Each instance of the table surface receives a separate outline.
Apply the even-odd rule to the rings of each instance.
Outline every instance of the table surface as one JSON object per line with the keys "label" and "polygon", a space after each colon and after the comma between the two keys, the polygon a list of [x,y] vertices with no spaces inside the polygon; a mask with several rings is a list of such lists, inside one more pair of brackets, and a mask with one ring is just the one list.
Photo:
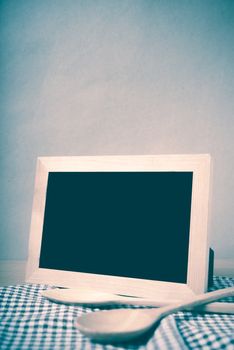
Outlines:
{"label": "table surface", "polygon": [[[0,288],[0,349],[56,349],[66,350],[69,349],[80,349],[84,350],[89,349],[97,350],[112,349],[130,349],[134,350],[143,349],[174,349],[226,349],[230,350],[234,349],[234,315],[220,314],[213,314],[194,312],[178,312],[163,319],[158,327],[149,334],[129,343],[117,344],[108,344],[104,345],[92,342],[84,336],[75,328],[74,323],[77,317],[84,313],[99,309],[90,308],[74,305],[67,305],[51,302],[40,295],[40,291],[53,287],[48,285],[28,284],[10,286]],[[214,284],[211,290],[234,286],[234,279],[226,277],[214,277]],[[234,302],[234,298],[224,298],[223,302]],[[104,309],[109,309],[112,307],[107,307]]]}

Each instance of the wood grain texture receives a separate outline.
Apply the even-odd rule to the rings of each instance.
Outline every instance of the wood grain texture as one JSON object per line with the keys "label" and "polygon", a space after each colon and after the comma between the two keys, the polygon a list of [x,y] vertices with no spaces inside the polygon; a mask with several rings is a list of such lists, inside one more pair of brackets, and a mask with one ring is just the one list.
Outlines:
{"label": "wood grain texture", "polygon": [[[207,288],[208,270],[208,252],[209,246],[208,223],[211,160],[209,154],[174,155],[118,156],[76,157],[42,157],[38,159],[30,234],[29,247],[29,257],[27,267],[27,281],[37,283],[48,283],[70,287],[76,287],[83,285],[110,292],[133,295],[152,298],[163,297],[167,300],[176,298],[181,299],[191,297],[192,295],[205,292]],[[124,171],[128,172],[135,171],[189,171],[193,172],[193,181],[191,215],[187,284],[173,283],[168,282],[144,280],[111,276],[98,275],[66,271],[62,271],[39,268],[39,260],[45,204],[48,173],[57,171],[61,172],[90,171]]]}
{"label": "wood grain texture", "polygon": [[[25,283],[26,267],[28,261],[16,260],[0,260],[0,286],[5,286]],[[219,276],[225,276],[229,277],[234,278],[234,259],[215,259],[214,275]]]}

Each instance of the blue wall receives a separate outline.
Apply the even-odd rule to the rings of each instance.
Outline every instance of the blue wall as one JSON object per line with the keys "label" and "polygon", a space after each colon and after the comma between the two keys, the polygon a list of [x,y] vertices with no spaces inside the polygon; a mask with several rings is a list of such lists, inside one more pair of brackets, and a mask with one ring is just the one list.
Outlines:
{"label": "blue wall", "polygon": [[233,258],[234,205],[233,184],[234,162],[234,100],[233,96],[234,80],[234,1],[220,0],[123,1],[119,0],[92,1],[0,0],[0,110],[1,204],[0,259],[26,259],[36,160],[37,156],[48,155],[144,154],[173,153],[211,153],[214,160],[214,172],[211,227],[212,243],[218,258]]}

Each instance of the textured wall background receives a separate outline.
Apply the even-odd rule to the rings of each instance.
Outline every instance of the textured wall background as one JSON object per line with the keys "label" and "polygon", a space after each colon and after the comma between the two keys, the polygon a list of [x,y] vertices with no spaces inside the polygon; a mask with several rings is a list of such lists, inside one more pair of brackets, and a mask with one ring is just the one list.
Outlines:
{"label": "textured wall background", "polygon": [[1,204],[0,259],[26,259],[33,193],[36,158],[41,155],[150,154],[167,153],[211,153],[214,161],[214,173],[211,228],[212,244],[218,258],[233,258],[234,202],[233,187],[234,157],[234,100],[233,96],[234,80],[234,2],[226,0],[206,0],[124,1],[118,0],[94,1],[0,0],[0,108]]}

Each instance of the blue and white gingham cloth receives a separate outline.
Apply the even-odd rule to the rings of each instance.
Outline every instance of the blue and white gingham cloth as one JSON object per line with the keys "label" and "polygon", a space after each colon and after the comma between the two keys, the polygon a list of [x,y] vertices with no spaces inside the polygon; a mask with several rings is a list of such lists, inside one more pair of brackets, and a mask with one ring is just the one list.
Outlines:
{"label": "blue and white gingham cloth", "polygon": [[[108,344],[104,345],[92,342],[75,328],[74,323],[77,317],[86,312],[92,311],[95,309],[73,305],[65,305],[52,302],[41,296],[40,291],[52,287],[47,285],[26,284],[0,288],[0,350],[20,349],[41,350],[45,349],[62,350],[106,350],[122,349],[135,350],[146,350],[160,349],[164,350],[203,349],[207,350],[212,349],[221,349],[234,350],[234,315],[220,314],[208,314],[192,312],[178,312],[163,319],[158,327],[150,334],[130,343],[120,344]],[[215,277],[213,289],[217,289],[234,286],[234,279],[226,277]],[[234,302],[233,298],[226,298],[224,301]]]}

